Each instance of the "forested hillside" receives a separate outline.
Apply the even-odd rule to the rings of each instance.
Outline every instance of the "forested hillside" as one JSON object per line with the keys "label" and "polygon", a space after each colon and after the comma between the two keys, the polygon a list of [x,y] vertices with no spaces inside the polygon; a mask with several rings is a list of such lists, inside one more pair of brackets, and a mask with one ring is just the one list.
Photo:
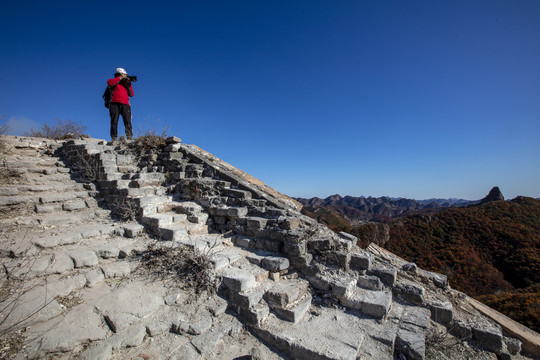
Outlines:
{"label": "forested hillside", "polygon": [[[540,332],[540,200],[524,197],[519,197],[509,201],[496,201],[464,208],[448,208],[435,213],[411,215],[390,221],[385,224],[370,224],[362,226],[349,226],[334,211],[310,208],[305,213],[326,223],[335,230],[343,230],[359,236],[366,243],[365,238],[380,239],[379,243],[389,250],[423,268],[446,274],[452,287],[471,295],[529,327]],[[382,234],[384,227],[388,233],[386,237]]]}

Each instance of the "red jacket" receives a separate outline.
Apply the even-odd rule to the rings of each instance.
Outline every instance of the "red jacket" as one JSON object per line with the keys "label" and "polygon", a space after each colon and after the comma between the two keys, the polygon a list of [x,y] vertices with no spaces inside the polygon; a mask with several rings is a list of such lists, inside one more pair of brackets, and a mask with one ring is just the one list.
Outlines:
{"label": "red jacket", "polygon": [[133,97],[133,90],[131,82],[129,86],[130,90],[129,94],[125,86],[118,84],[122,78],[117,77],[108,80],[107,83],[110,86],[119,85],[114,87],[113,93],[111,98],[111,102],[119,103],[123,104],[130,105],[129,101],[129,97]]}

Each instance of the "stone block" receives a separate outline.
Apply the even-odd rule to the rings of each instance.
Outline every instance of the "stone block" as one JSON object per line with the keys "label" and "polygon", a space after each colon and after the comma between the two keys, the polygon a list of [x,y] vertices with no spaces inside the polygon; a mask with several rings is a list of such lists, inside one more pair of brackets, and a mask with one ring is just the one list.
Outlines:
{"label": "stone block", "polygon": [[342,239],[350,241],[353,244],[351,245],[356,245],[357,241],[357,237],[348,233],[344,232],[341,232],[338,234]]}
{"label": "stone block", "polygon": [[327,239],[320,239],[312,240],[308,241],[307,246],[307,248],[311,251],[327,251],[332,249],[332,243],[333,243],[332,239],[325,238]]}
{"label": "stone block", "polygon": [[350,278],[340,277],[342,278],[332,279],[330,282],[331,290],[333,295],[339,298],[345,297],[355,289],[356,285],[356,279]]}
{"label": "stone block", "polygon": [[85,275],[86,279],[86,286],[91,288],[97,285],[103,281],[104,280],[104,276],[102,271],[100,270],[95,270],[95,269],[90,271]]}
{"label": "stone block", "polygon": [[140,319],[130,314],[124,313],[112,313],[104,316],[105,321],[111,330],[116,333],[125,329],[139,321]]}
{"label": "stone block", "polygon": [[212,354],[216,349],[223,336],[229,332],[231,328],[230,324],[213,327],[210,331],[203,334],[197,336],[192,339],[191,343],[203,357]]}
{"label": "stone block", "polygon": [[94,266],[98,264],[99,260],[94,251],[87,249],[81,249],[79,250],[70,252],[68,255],[72,258],[75,266],[75,268],[79,268],[83,267]]}
{"label": "stone block", "polygon": [[369,270],[371,266],[372,258],[369,254],[363,253],[352,253],[351,256],[350,267],[351,269],[360,270]]}
{"label": "stone block", "polygon": [[422,307],[414,306],[406,306],[401,316],[402,321],[403,323],[410,324],[422,329],[427,330],[429,325],[431,314],[430,310]]}
{"label": "stone block", "polygon": [[401,354],[405,355],[407,359],[416,360],[425,360],[425,338],[424,334],[403,329],[400,329],[398,332],[395,343],[395,351],[396,355]]}
{"label": "stone block", "polygon": [[261,266],[267,270],[276,272],[277,271],[287,270],[290,266],[289,259],[288,259],[284,257],[273,256],[269,256],[264,258],[261,262]]}
{"label": "stone block", "polygon": [[101,268],[106,279],[107,278],[113,278],[124,277],[130,274],[131,273],[131,269],[129,263],[122,261],[118,261],[120,262],[116,262],[108,264],[102,265]]}
{"label": "stone block", "polygon": [[462,321],[458,320],[454,320],[451,327],[449,328],[449,332],[453,335],[462,340],[468,340],[472,338],[472,330],[470,325]]}
{"label": "stone block", "polygon": [[259,303],[265,294],[266,288],[260,287],[255,287],[250,289],[243,292],[238,293],[233,291],[230,291],[228,296],[234,305],[244,309],[248,309],[253,307]]}
{"label": "stone block", "polygon": [[231,207],[227,209],[227,216],[231,217],[235,217],[237,218],[242,217],[246,217],[248,213],[248,209],[244,207]]}
{"label": "stone block", "polygon": [[428,301],[428,305],[431,311],[431,319],[436,322],[448,327],[453,319],[453,307],[451,302],[447,300],[442,300],[436,299]]}
{"label": "stone block", "polygon": [[292,280],[284,281],[274,284],[270,289],[268,289],[265,295],[265,299],[271,308],[274,308],[278,307],[283,308],[287,306],[292,304],[298,300],[308,292],[308,283],[304,281]]}
{"label": "stone block", "polygon": [[251,218],[247,218],[247,225],[249,229],[261,229],[265,227],[268,221],[268,219],[260,217],[249,217]]}
{"label": "stone block", "polygon": [[[176,144],[180,144],[182,142],[181,138],[175,136],[171,136],[166,139],[166,143],[169,145]],[[179,146],[178,149],[180,148]]]}
{"label": "stone block", "polygon": [[377,318],[382,318],[388,313],[392,300],[391,293],[386,291],[375,291],[363,290],[355,287],[353,290],[349,292],[343,297],[340,300],[344,306],[359,310],[365,314]]}
{"label": "stone block", "polygon": [[373,268],[368,271],[368,275],[373,275],[379,277],[386,285],[391,286],[395,283],[397,275],[397,270],[394,268],[387,268],[379,267],[377,268]]}
{"label": "stone block", "polygon": [[288,255],[296,255],[294,256],[306,254],[307,250],[306,246],[306,242],[302,242],[284,241],[283,244],[283,253],[284,253]]}
{"label": "stone block", "polygon": [[283,229],[288,230],[295,230],[299,227],[301,223],[300,218],[296,217],[289,217],[279,226]]}
{"label": "stone block", "polygon": [[268,315],[270,310],[268,305],[262,300],[260,303],[248,309],[241,309],[240,316],[244,319],[246,323],[257,326],[261,324]]}
{"label": "stone block", "polygon": [[170,330],[171,326],[171,324],[167,322],[159,321],[153,321],[146,325],[146,332],[150,337],[154,337]]}
{"label": "stone block", "polygon": [[381,281],[378,277],[369,275],[365,275],[363,276],[359,276],[357,279],[357,286],[364,289],[371,290],[381,290],[385,287]]}
{"label": "stone block", "polygon": [[129,238],[133,238],[139,236],[144,231],[144,227],[142,225],[133,223],[131,224],[127,224],[123,225],[124,232],[124,236]]}
{"label": "stone block", "polygon": [[337,251],[341,251],[345,252],[350,253],[352,249],[352,245],[353,245],[351,241],[343,239],[338,239],[337,245],[336,248]]}
{"label": "stone block", "polygon": [[254,276],[250,272],[243,270],[235,268],[225,270],[222,274],[224,284],[230,289],[236,292],[240,292],[248,290],[256,285],[256,281]]}
{"label": "stone block", "polygon": [[241,236],[238,236],[233,239],[234,244],[239,247],[248,248],[250,247],[250,243],[253,241],[250,238]]}
{"label": "stone block", "polygon": [[393,292],[396,297],[410,303],[421,305],[424,303],[424,294],[425,290],[424,287],[408,281],[403,280],[395,283],[392,289]]}
{"label": "stone block", "polygon": [[499,328],[493,327],[473,327],[472,330],[474,340],[481,346],[490,351],[495,352],[501,351],[503,348],[503,337],[502,332]]}
{"label": "stone block", "polygon": [[273,307],[272,310],[277,316],[283,320],[295,323],[299,322],[310,308],[311,304],[312,297],[309,293],[295,303],[285,307]]}

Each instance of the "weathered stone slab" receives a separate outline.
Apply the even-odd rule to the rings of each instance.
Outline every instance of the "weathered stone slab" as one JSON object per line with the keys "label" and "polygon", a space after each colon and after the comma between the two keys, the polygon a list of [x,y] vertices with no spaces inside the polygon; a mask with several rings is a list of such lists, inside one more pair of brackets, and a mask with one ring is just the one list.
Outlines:
{"label": "weathered stone slab", "polygon": [[272,256],[266,256],[261,262],[261,266],[266,269],[270,271],[280,271],[285,270],[289,268],[290,264],[288,259],[284,257]]}
{"label": "weathered stone slab", "polygon": [[[319,316],[310,315],[302,321],[295,324],[286,323],[272,316],[268,317],[262,325],[254,330],[261,338],[285,353],[294,359],[305,360],[337,359],[348,360],[356,360],[359,349],[362,345],[364,338],[364,334],[361,329],[361,321],[355,316],[332,309],[323,311]],[[317,336],[313,336],[313,329],[317,329]]]}
{"label": "weathered stone slab", "polygon": [[32,333],[37,334],[43,334],[29,344],[29,353],[37,354],[58,351],[64,352],[69,351],[84,343],[104,339],[107,334],[107,330],[103,327],[99,315],[94,312],[92,306],[84,304],[72,309],[62,317],[49,320],[32,328]]}
{"label": "weathered stone slab", "polygon": [[109,264],[105,264],[100,267],[106,279],[111,278],[125,277],[131,273],[131,268],[128,262],[123,261],[114,262]]}
{"label": "weathered stone slab", "polygon": [[191,342],[192,344],[202,356],[207,356],[215,351],[219,342],[221,341],[222,337],[228,333],[231,328],[230,324],[224,325],[217,326],[213,328],[205,333],[194,337]]}
{"label": "weathered stone slab", "polygon": [[86,286],[91,288],[97,285],[103,281],[105,277],[104,276],[103,272],[100,270],[95,270],[95,269],[90,271],[85,275],[86,279]]}
{"label": "weathered stone slab", "polygon": [[133,315],[125,313],[110,313],[112,314],[105,315],[104,318],[107,324],[113,332],[117,333],[118,332],[128,328],[129,327],[139,321],[139,318]]}
{"label": "weathered stone slab", "polygon": [[69,252],[68,255],[72,258],[76,268],[86,267],[90,266],[94,266],[98,264],[99,260],[94,251],[87,249],[81,249]]}
{"label": "weathered stone slab", "polygon": [[112,346],[113,352],[123,348],[135,347],[141,345],[146,335],[146,328],[142,325],[135,325],[121,332],[115,334],[106,341]]}
{"label": "weathered stone slab", "polygon": [[164,304],[163,298],[159,292],[151,286],[147,285],[142,289],[140,283],[131,283],[124,287],[102,297],[96,301],[96,307],[102,314],[126,313],[141,318],[154,313],[160,306]]}
{"label": "weathered stone slab", "polygon": [[107,360],[111,357],[112,353],[112,345],[107,343],[94,343],[87,348],[80,354],[78,358],[80,360]]}
{"label": "weathered stone slab", "polygon": [[75,211],[87,208],[85,200],[79,199],[78,200],[70,202],[64,203],[63,206],[63,210],[66,211]]}
{"label": "weathered stone slab", "polygon": [[382,318],[388,313],[392,300],[391,293],[386,291],[372,291],[356,288],[341,299],[341,302],[344,306],[356,309],[367,315],[377,318]]}

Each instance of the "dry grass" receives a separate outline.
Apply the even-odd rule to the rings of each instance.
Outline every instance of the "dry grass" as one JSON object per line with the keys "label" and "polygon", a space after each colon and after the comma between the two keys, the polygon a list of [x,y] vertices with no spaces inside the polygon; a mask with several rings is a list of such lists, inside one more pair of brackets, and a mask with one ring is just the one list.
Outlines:
{"label": "dry grass", "polygon": [[140,156],[152,150],[158,150],[166,147],[166,140],[168,136],[166,128],[160,133],[155,130],[147,130],[136,137],[131,145],[136,154]]}
{"label": "dry grass", "polygon": [[212,252],[212,247],[204,251],[198,250],[187,246],[181,245],[172,248],[168,247],[160,246],[156,243],[148,247],[147,251],[142,254],[141,259],[141,268],[147,270],[158,279],[171,281],[186,290],[190,290],[196,295],[207,294],[210,296],[216,294],[219,284],[219,280],[216,275],[214,270],[214,266],[210,259]]}
{"label": "dry grass", "polygon": [[125,221],[129,221],[136,220],[138,216],[138,208],[136,204],[131,200],[126,198],[121,198],[123,199],[118,199],[109,204],[109,206],[115,215],[117,215],[121,220]]}

